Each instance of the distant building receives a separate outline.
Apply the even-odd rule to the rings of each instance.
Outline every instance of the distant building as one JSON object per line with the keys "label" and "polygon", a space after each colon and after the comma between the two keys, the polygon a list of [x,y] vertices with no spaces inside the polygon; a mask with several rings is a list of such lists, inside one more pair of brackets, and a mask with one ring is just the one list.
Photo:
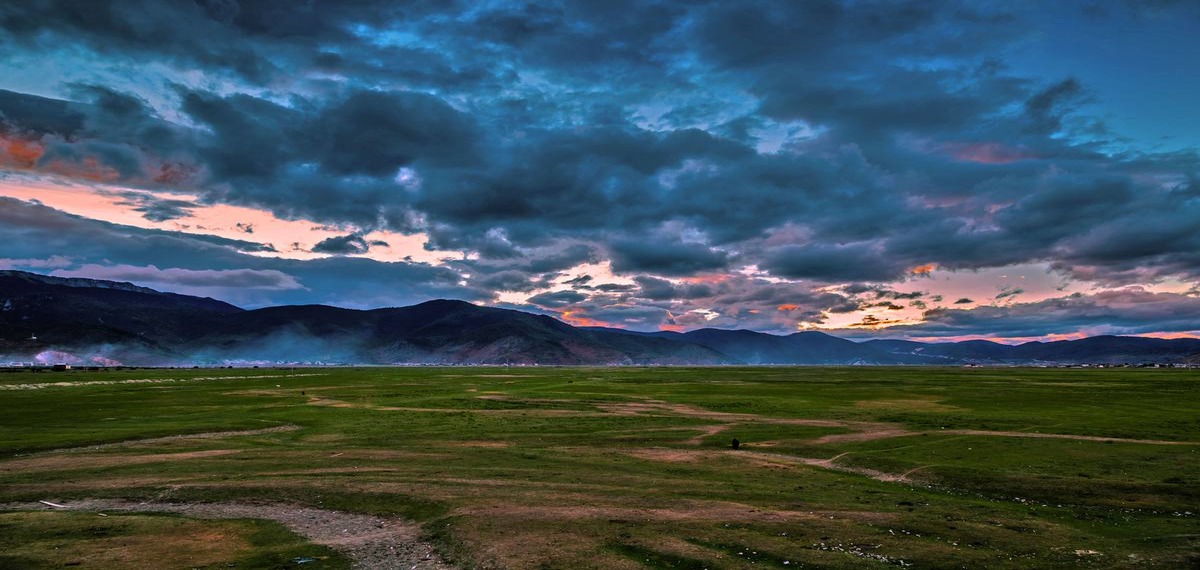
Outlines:
{"label": "distant building", "polygon": [[63,371],[67,371],[71,369],[71,364],[54,364],[51,369],[57,372]]}

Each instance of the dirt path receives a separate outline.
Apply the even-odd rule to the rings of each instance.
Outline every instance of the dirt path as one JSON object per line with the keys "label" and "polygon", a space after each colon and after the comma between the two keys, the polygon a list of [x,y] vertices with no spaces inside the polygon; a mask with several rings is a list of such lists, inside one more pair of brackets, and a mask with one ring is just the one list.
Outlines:
{"label": "dirt path", "polygon": [[779,462],[789,464],[800,464],[818,467],[831,470],[863,475],[876,480],[885,482],[906,483],[910,482],[906,474],[899,474],[889,473],[867,468],[845,466],[836,464],[836,460],[846,454],[842,454],[829,459],[805,458],[773,453],[746,451],[730,451],[724,452],[733,455],[742,456],[759,460]]}
{"label": "dirt path", "polygon": [[861,475],[883,482],[910,483],[908,475],[916,470],[900,475],[866,468],[839,465],[835,462],[848,452],[828,459],[807,458],[775,453],[740,450],[699,450],[655,447],[634,449],[627,452],[631,456],[643,459],[668,462],[697,463],[723,456],[734,457],[764,466],[790,466],[801,465]]}
{"label": "dirt path", "polygon": [[[851,432],[821,436],[807,441],[812,444],[851,443],[923,435],[957,435],[1003,437],[1047,438],[1089,441],[1162,445],[1200,445],[1200,442],[1174,441],[1012,431],[966,430],[911,431],[892,423],[868,421],[790,418],[773,418],[755,414],[713,411],[685,404],[678,404],[646,398],[637,401],[592,403],[598,412],[543,408],[494,410],[490,409],[393,407],[362,404],[311,396],[308,401],[309,405],[380,410],[443,413],[462,413],[572,417],[619,416],[684,417],[707,419],[723,423],[717,425],[680,428],[701,431],[699,435],[685,440],[686,444],[699,445],[707,437],[728,429],[737,424],[761,424],[843,428]],[[575,400],[551,399],[516,399],[500,394],[477,395],[479,399],[546,403],[571,402]]]}
{"label": "dirt path", "polygon": [[57,454],[49,454],[0,462],[0,474],[10,474],[19,472],[76,469],[92,469],[106,467],[136,465],[159,462],[173,462],[185,460],[218,457],[242,453],[239,449],[217,449],[191,452],[132,455],[125,454],[88,456]]}
{"label": "dirt path", "polygon": [[196,518],[221,519],[242,518],[265,519],[277,522],[314,543],[327,546],[342,553],[352,560],[354,569],[381,569],[428,570],[453,568],[440,557],[431,545],[421,540],[419,526],[403,520],[291,505],[228,503],[204,503],[192,504],[118,501],[114,500],[82,500],[62,503],[65,510],[40,503],[0,504],[0,510],[64,510],[98,512],[168,512]]}
{"label": "dirt path", "polygon": [[996,431],[959,429],[957,430],[941,430],[934,432],[925,432],[931,435],[944,434],[975,436],[1008,437],[1062,439],[1084,441],[1123,443],[1131,443],[1155,445],[1200,445],[1200,442],[1141,439],[1078,435],[1012,431]]}
{"label": "dirt path", "polygon": [[128,440],[117,442],[87,446],[56,449],[28,454],[28,456],[37,456],[53,454],[96,451],[101,450],[147,444],[156,444],[184,440],[195,440],[216,439],[228,437],[261,435],[265,434],[285,432],[300,430],[300,426],[289,424],[253,430],[226,431],[176,435],[153,438]]}
{"label": "dirt path", "polygon": [[685,429],[701,431],[699,434],[684,441],[684,443],[692,445],[701,445],[705,438],[718,434],[731,428],[735,424],[721,424],[717,425],[690,427]]}

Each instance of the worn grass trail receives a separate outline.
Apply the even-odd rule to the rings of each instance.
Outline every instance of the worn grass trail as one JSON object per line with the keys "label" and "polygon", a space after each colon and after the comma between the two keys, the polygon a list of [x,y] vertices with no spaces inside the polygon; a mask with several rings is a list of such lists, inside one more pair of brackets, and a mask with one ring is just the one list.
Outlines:
{"label": "worn grass trail", "polygon": [[[308,508],[415,522],[442,557],[465,568],[850,568],[910,566],[924,568],[1179,568],[1200,562],[1200,420],[1195,412],[1200,379],[1189,371],[861,368],[421,369],[368,368],[309,371],[176,371],[0,375],[0,385],[58,385],[0,392],[8,413],[0,417],[0,501],[147,501],[160,505],[240,504],[243,508]],[[735,437],[744,444],[736,452],[727,445]]]}

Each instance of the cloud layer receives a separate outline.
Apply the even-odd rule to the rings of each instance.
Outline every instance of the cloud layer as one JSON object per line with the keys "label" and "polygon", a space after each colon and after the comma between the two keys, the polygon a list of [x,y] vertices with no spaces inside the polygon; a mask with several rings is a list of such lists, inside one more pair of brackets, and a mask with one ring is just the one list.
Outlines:
{"label": "cloud layer", "polygon": [[[85,182],[151,222],[185,220],[199,208],[226,203],[346,230],[311,247],[327,257],[303,262],[273,257],[268,244],[233,240],[114,226],[26,202],[0,201],[2,258],[38,264],[57,255],[71,260],[70,274],[110,275],[252,303],[323,302],[369,307],[443,295],[515,306],[635,328],[718,326],[787,331],[812,325],[870,330],[893,323],[892,334],[1036,336],[1080,328],[1156,332],[1145,303],[1126,302],[1130,295],[1172,295],[1170,303],[1191,303],[1185,291],[1200,280],[1200,161],[1195,151],[1127,137],[1108,126],[1102,94],[1071,74],[1038,74],[1023,53],[1052,33],[1056,17],[1079,27],[1161,30],[1166,43],[1192,42],[1165,22],[1200,18],[1186,2],[1112,6],[1105,10],[966,2],[711,2],[402,3],[365,0],[331,3],[119,0],[105,3],[29,2],[0,6],[0,48],[14,55],[1,71],[16,72],[49,63],[62,70],[53,81],[6,73],[0,90],[0,169]],[[922,278],[1034,265],[1077,287],[950,290]],[[422,236],[429,250],[460,251],[461,258],[436,264],[380,263],[370,255],[388,243],[363,237],[377,231]],[[1032,318],[1052,305],[1063,327]],[[1160,330],[1186,330],[1164,313]]]}

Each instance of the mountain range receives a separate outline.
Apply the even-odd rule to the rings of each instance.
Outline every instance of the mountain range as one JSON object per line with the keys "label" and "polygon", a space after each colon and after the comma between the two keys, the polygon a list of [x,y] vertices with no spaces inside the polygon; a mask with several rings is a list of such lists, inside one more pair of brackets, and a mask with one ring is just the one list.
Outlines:
{"label": "mountain range", "polygon": [[0,271],[0,362],[30,362],[99,365],[210,365],[261,363],[393,364],[636,365],[795,365],[1132,364],[1200,362],[1200,339],[1162,339],[1138,337],[1098,336],[1079,340],[1008,345],[986,341],[925,343],[903,340],[873,340],[857,342],[814,331],[775,335],[745,330],[700,329],[688,332],[640,332],[598,327],[575,327],[548,316],[448,300],[435,300],[408,307],[358,310],[319,305],[285,306],[246,310],[218,300],[156,291],[127,283],[75,278],[62,278],[17,271]]}

